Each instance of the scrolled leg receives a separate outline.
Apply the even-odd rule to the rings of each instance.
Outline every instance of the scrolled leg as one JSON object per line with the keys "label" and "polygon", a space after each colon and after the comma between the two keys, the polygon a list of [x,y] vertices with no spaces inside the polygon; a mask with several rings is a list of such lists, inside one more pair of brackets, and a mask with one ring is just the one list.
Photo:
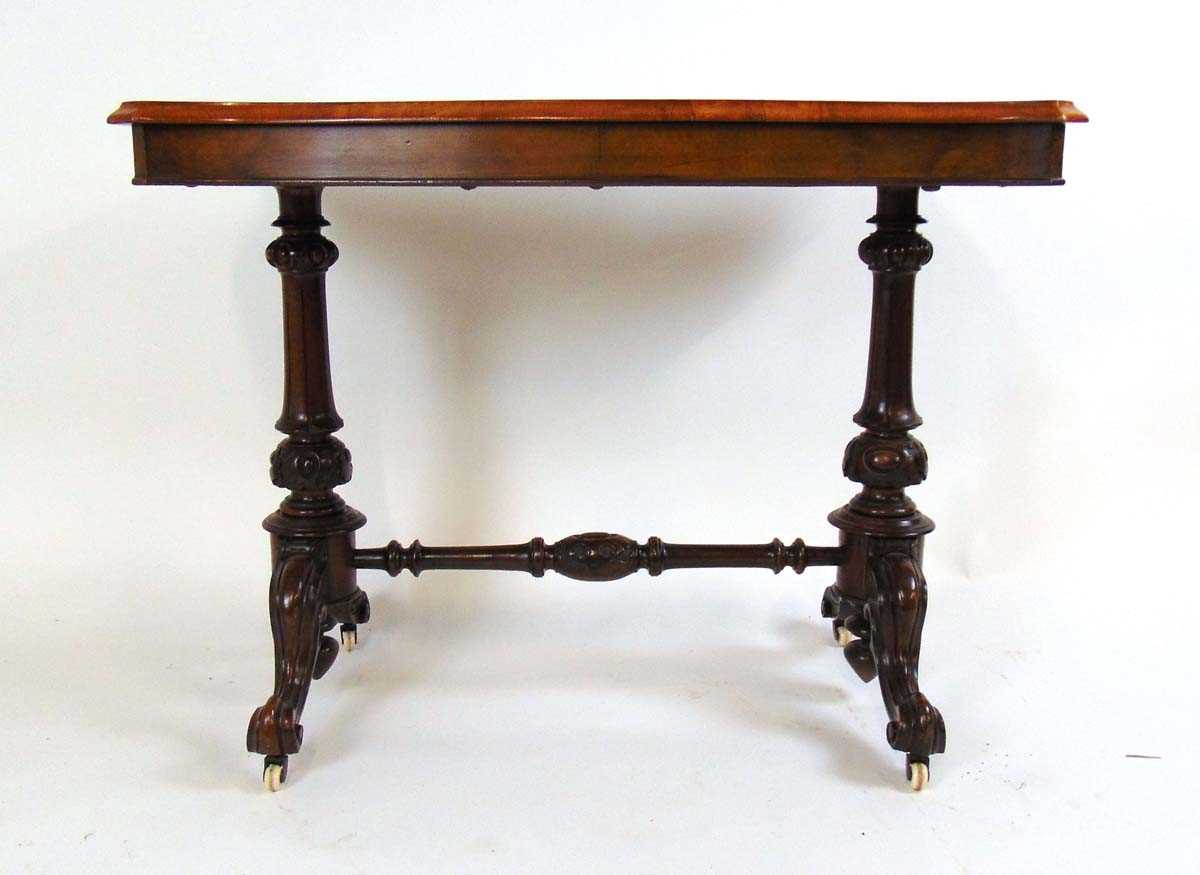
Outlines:
{"label": "scrolled leg", "polygon": [[325,544],[320,540],[297,540],[282,542],[277,550],[269,592],[269,606],[275,653],[275,684],[273,694],[252,715],[247,732],[247,746],[250,751],[277,758],[298,752],[304,736],[300,720],[311,681],[317,673],[318,655],[322,650],[322,590],[327,568]]}
{"label": "scrolled leg", "polygon": [[917,559],[908,552],[889,552],[872,559],[870,576],[875,591],[866,604],[871,630],[870,641],[885,706],[890,719],[886,732],[887,739],[892,748],[907,753],[908,776],[915,789],[920,789],[928,779],[929,756],[945,751],[945,726],[941,715],[920,690],[918,680],[918,668],[922,633],[927,601],[926,582]]}

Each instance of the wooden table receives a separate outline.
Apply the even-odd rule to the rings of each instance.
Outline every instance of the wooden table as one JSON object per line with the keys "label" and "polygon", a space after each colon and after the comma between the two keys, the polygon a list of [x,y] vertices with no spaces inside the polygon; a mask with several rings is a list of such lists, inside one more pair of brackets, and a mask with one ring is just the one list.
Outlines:
{"label": "wooden table", "polygon": [[[904,491],[926,479],[927,451],[909,432],[921,423],[910,392],[914,274],[932,258],[932,246],[918,231],[917,192],[947,185],[1059,185],[1066,123],[1087,120],[1070,102],[892,103],[777,101],[491,101],[363,103],[123,103],[107,121],[132,125],[136,185],[269,185],[278,189],[280,235],[266,248],[267,261],[282,274],[285,359],[283,411],[275,427],[286,435],[271,457],[271,481],[290,492],[267,520],[273,566],[268,600],[275,653],[275,690],[249,720],[247,747],[265,756],[264,783],[274,791],[286,780],[288,758],[302,747],[301,713],[312,681],[324,675],[339,652],[339,641],[326,633],[340,624],[341,649],[352,650],[369,615],[368,596],[357,586],[357,569],[421,572],[432,569],[505,569],[607,582],[645,568],[652,576],[674,568],[738,567],[801,571],[811,566],[835,566],[836,582],[825,590],[820,606],[855,673],[867,683],[877,677],[888,716],[886,740],[906,757],[906,774],[914,790],[927,785],[930,755],[945,751],[944,720],[918,687],[918,662],[927,590],[921,567],[924,536],[934,528]],[[333,434],[343,425],[332,395],[326,322],[325,273],[338,258],[338,248],[322,234],[321,189],[339,185],[581,185],[876,186],[875,228],[857,251],[874,276],[865,396],[853,419],[863,430],[845,449],[842,473],[863,488],[828,519],[839,532],[838,546],[808,546],[801,539],[744,545],[678,544],[597,532],[503,546],[401,546],[357,549],[354,534],[366,520],[334,492],[351,478],[351,454]]]}

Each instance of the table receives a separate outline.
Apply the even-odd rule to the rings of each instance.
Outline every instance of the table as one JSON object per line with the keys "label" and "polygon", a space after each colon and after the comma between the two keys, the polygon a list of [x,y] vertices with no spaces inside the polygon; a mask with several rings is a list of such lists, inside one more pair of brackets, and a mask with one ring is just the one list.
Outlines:
{"label": "table", "polygon": [[[945,751],[944,719],[918,687],[918,664],[927,597],[922,561],[924,538],[935,526],[904,491],[927,478],[927,451],[909,432],[921,424],[911,390],[914,278],[932,256],[932,245],[919,233],[918,192],[946,185],[1060,185],[1065,124],[1087,120],[1070,102],[884,103],[817,101],[653,100],[322,103],[125,102],[107,120],[132,126],[135,185],[264,185],[278,189],[278,237],[266,248],[266,259],[282,275],[284,337],[284,407],[275,427],[286,435],[270,457],[271,482],[289,492],[263,525],[270,534],[269,612],[275,651],[275,689],[248,723],[247,750],[264,755],[263,783],[277,791],[304,737],[300,718],[312,681],[326,674],[340,650],[353,650],[371,609],[356,579],[359,568],[418,574],[433,569],[505,569],[541,576],[549,570],[580,580],[611,581],[645,568],[651,576],[676,568],[731,567],[802,571],[813,565],[837,569],[819,605],[854,672],[864,681],[878,680],[888,719],[886,741],[906,756],[906,776],[915,791],[928,784],[930,756]],[[839,533],[837,546],[810,546],[800,539],[751,544],[679,544],[598,532],[499,546],[356,546],[355,533],[366,520],[334,491],[351,479],[351,453],[333,434],[344,424],[334,405],[328,347],[324,276],[340,253],[323,233],[322,190],[341,185],[456,185],[606,186],[617,185],[869,186],[878,189],[874,226],[857,253],[873,274],[873,293],[865,394],[853,420],[863,429],[844,450],[843,474],[862,489],[828,518]],[[327,633],[339,625],[340,641]]]}

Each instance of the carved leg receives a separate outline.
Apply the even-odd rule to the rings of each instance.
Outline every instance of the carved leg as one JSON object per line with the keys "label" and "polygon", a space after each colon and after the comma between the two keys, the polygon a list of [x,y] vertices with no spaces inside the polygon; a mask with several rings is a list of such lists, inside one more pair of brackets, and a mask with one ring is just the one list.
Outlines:
{"label": "carved leg", "polygon": [[912,542],[921,539],[911,539],[885,548],[900,548],[872,558],[870,576],[875,590],[867,605],[871,632],[870,641],[885,706],[890,719],[886,732],[887,741],[894,749],[907,753],[907,776],[915,789],[921,789],[928,780],[929,756],[945,751],[945,727],[941,715],[919,690],[918,667],[922,632],[927,602],[926,583]]}
{"label": "carved leg", "polygon": [[286,756],[299,751],[303,736],[300,718],[312,679],[323,674],[337,654],[337,642],[322,633],[322,595],[327,573],[327,551],[323,540],[301,540],[275,539],[277,544],[269,594],[269,608],[275,651],[275,688],[267,702],[253,713],[247,732],[247,748],[274,758],[279,765],[286,765]]}
{"label": "carved leg", "polygon": [[945,731],[941,716],[918,690],[917,667],[927,591],[920,567],[924,536],[934,529],[933,522],[918,510],[904,490],[925,480],[927,468],[926,448],[908,433],[922,422],[913,404],[911,382],[913,312],[915,273],[932,258],[932,247],[915,229],[923,221],[916,211],[918,190],[914,187],[881,187],[878,193],[877,213],[870,221],[879,227],[860,244],[859,255],[873,273],[873,300],[866,386],[863,402],[853,420],[865,430],[847,445],[842,472],[863,488],[848,504],[830,515],[830,522],[840,529],[844,557],[834,585],[825,590],[821,614],[833,620],[835,636],[846,645],[845,656],[861,679],[868,682],[878,676],[889,719],[887,738],[893,748],[907,753],[907,770],[913,789],[922,789],[927,781],[929,755],[945,751]]}
{"label": "carved leg", "polygon": [[270,611],[275,650],[275,690],[265,704],[253,713],[247,733],[248,750],[265,755],[264,781],[270,790],[278,789],[286,777],[287,757],[299,751],[303,734],[299,721],[311,681],[329,670],[339,651],[338,641],[322,633],[341,622],[343,639],[351,650],[357,639],[357,625],[369,619],[369,602],[357,585],[353,560],[355,531],[366,522],[362,514],[346,505],[333,489],[351,480],[350,452],[333,435],[343,424],[334,404],[329,363],[325,297],[325,272],[338,257],[337,247],[319,232],[327,223],[320,214],[320,189],[310,185],[279,188],[280,216],[274,224],[283,232],[267,249],[267,260],[282,276],[285,355],[283,411],[275,427],[287,436],[271,455],[271,475],[274,485],[290,490],[278,509],[263,522],[272,537],[273,571],[270,592]]}

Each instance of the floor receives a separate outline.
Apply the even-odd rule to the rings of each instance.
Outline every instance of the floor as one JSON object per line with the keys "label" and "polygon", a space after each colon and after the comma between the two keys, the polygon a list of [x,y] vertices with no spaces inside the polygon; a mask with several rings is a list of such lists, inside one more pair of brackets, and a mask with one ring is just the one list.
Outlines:
{"label": "floor", "polygon": [[[6,871],[248,872],[311,871],[324,865],[403,872],[786,872],[855,870],[901,872],[1117,872],[1194,861],[1195,689],[1181,664],[1164,662],[1171,630],[1131,615],[1117,637],[1103,623],[1074,625],[1066,619],[1072,588],[1038,580],[970,580],[941,568],[933,590],[922,674],[924,688],[948,719],[949,751],[934,760],[932,786],[920,795],[907,791],[901,755],[887,748],[878,689],[858,682],[816,612],[825,568],[802,576],[700,570],[600,585],[500,574],[430,573],[418,580],[367,576],[375,614],[356,651],[344,654],[314,690],[305,714],[306,741],[283,792],[268,795],[260,785],[260,759],[241,748],[244,722],[269,689],[270,644],[265,615],[231,621],[230,603],[262,600],[261,590],[195,600],[188,628],[156,626],[144,617],[178,615],[170,589],[147,582],[144,601],[106,601],[104,580],[74,581],[72,611],[38,600],[10,629],[2,664],[10,718],[0,722],[6,776],[0,788],[0,850]],[[1046,588],[1041,611],[1023,611],[1012,593]]]}

